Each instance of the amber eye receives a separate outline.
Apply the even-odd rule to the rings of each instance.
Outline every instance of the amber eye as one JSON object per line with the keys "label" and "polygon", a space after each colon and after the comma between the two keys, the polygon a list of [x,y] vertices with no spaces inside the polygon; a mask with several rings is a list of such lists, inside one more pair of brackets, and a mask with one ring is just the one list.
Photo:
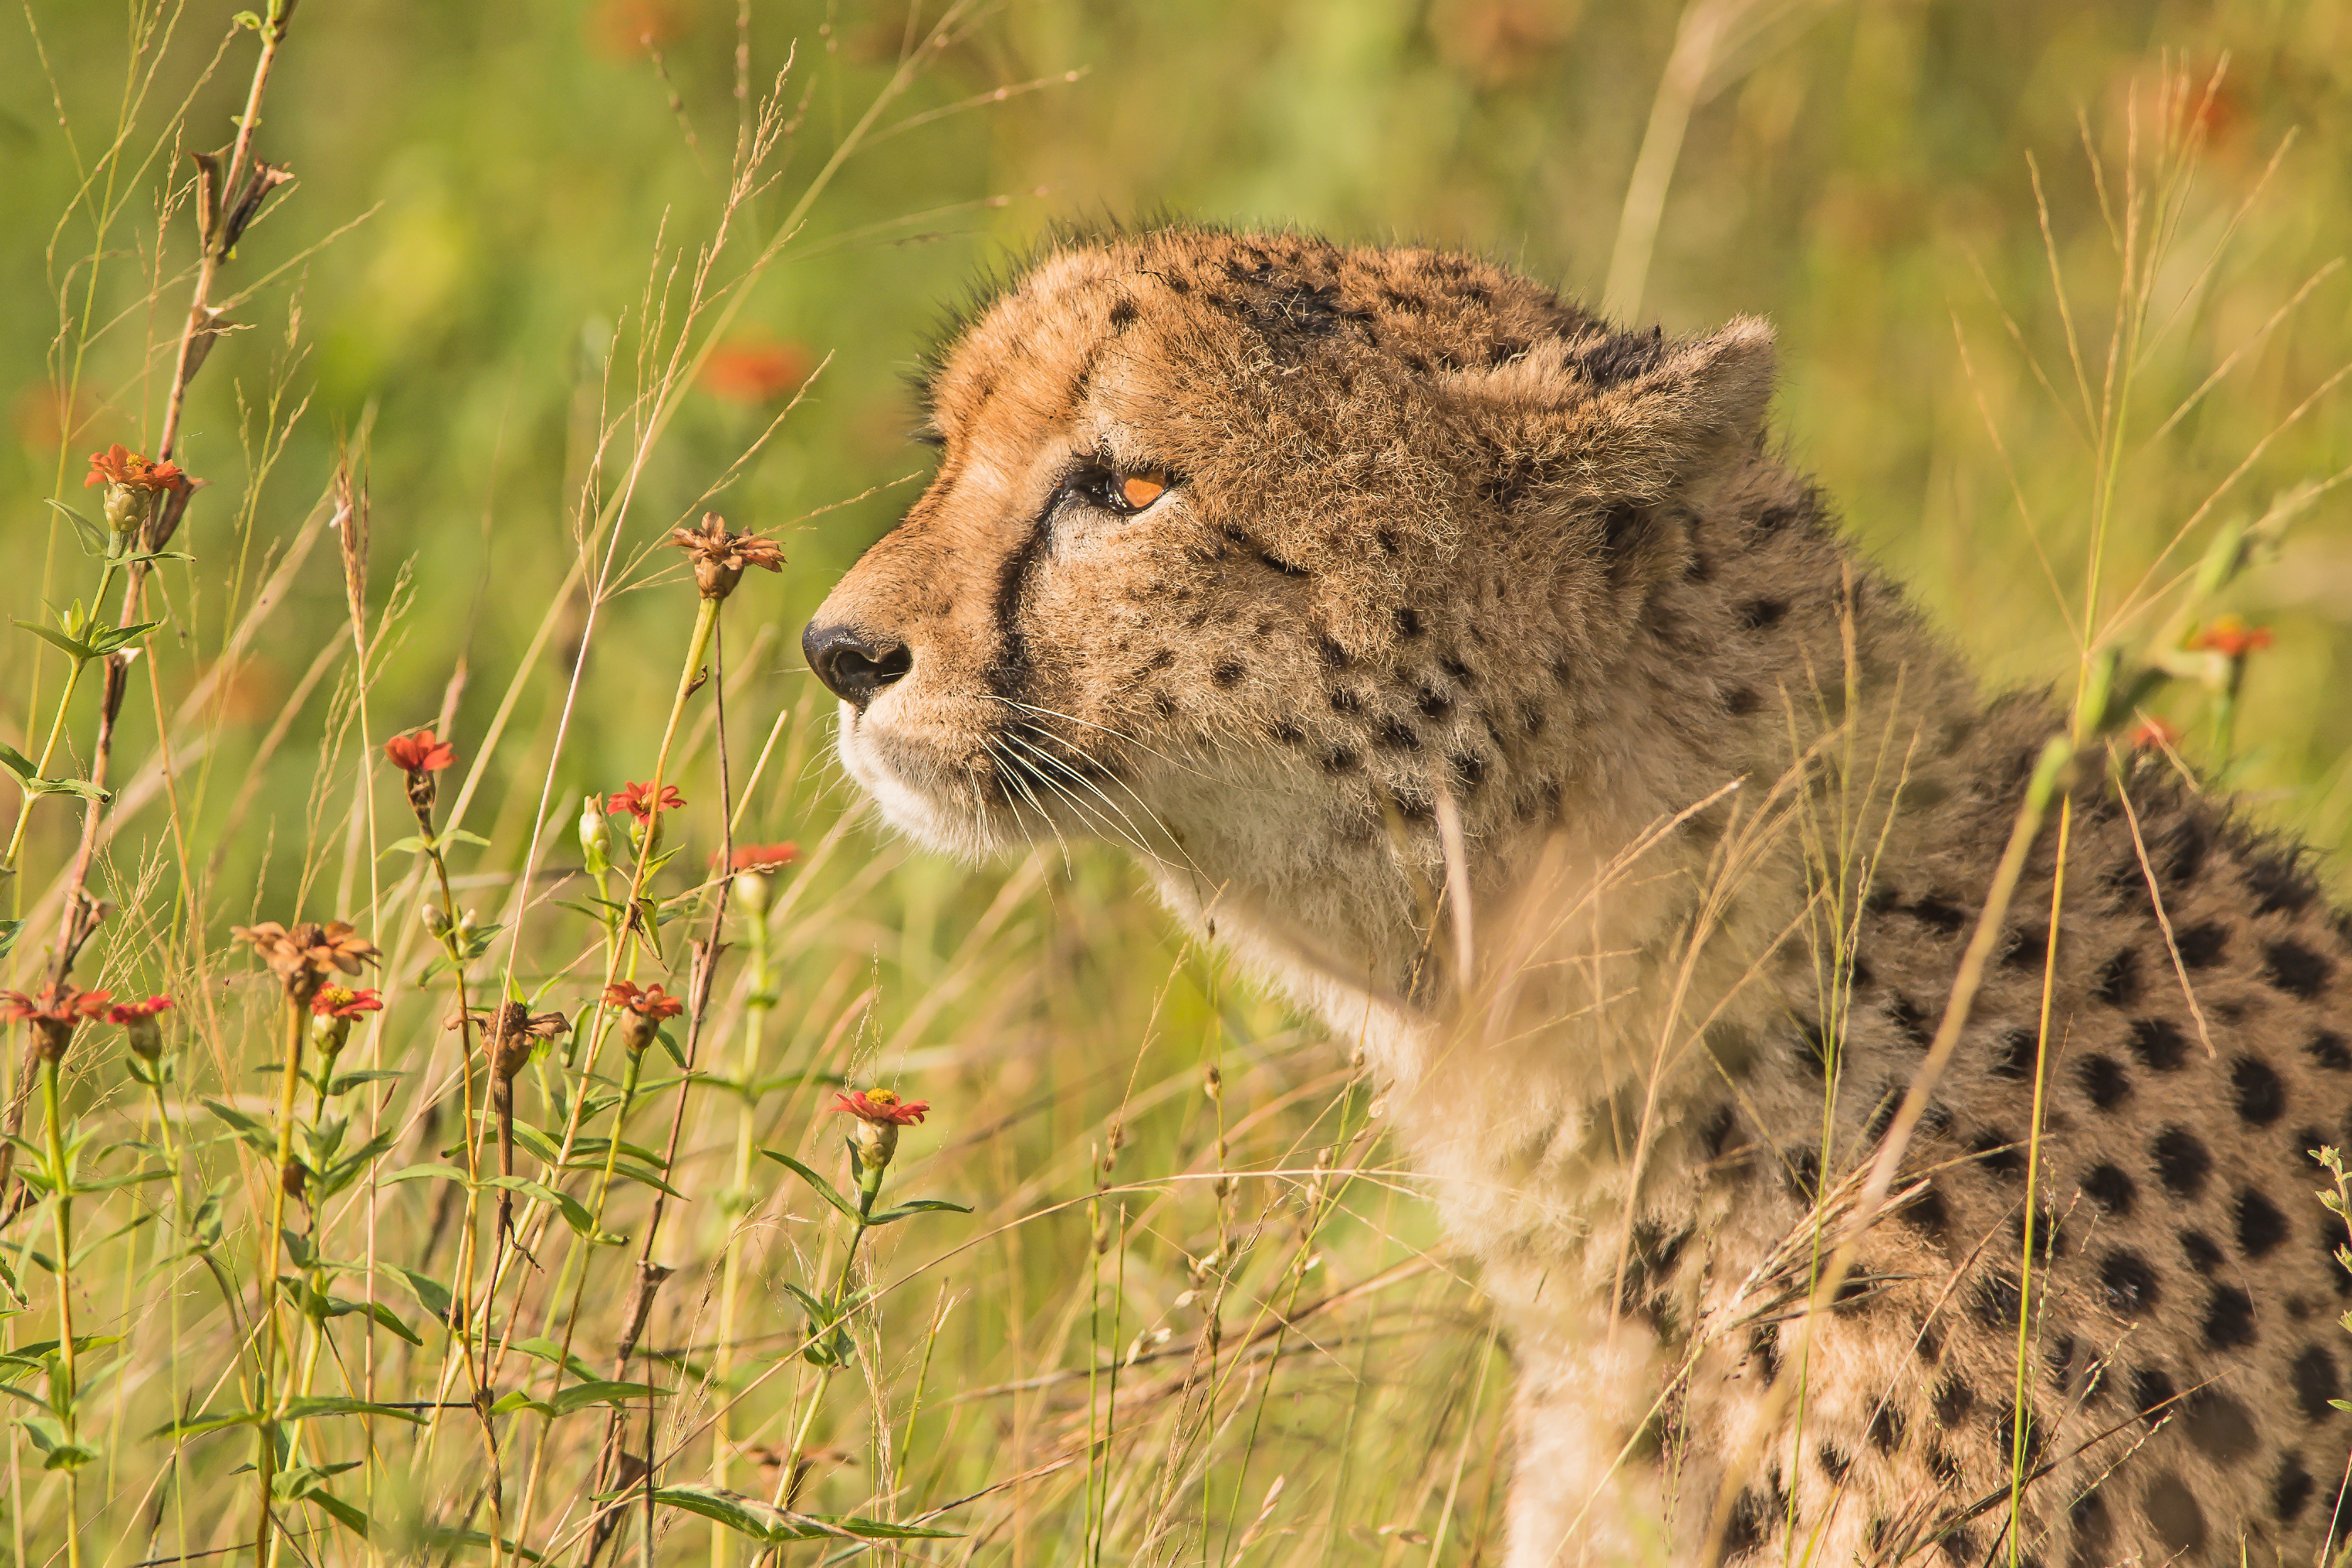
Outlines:
{"label": "amber eye", "polygon": [[1127,509],[1139,511],[1150,506],[1169,488],[1168,476],[1163,472],[1141,472],[1117,476],[1117,494]]}

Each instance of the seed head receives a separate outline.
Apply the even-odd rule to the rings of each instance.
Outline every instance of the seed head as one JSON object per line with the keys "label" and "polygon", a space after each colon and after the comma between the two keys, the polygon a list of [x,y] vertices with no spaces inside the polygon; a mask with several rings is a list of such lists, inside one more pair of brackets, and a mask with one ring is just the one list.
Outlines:
{"label": "seed head", "polygon": [[778,545],[759,534],[730,532],[719,513],[707,512],[700,529],[673,528],[672,544],[686,551],[692,561],[698,587],[703,599],[723,601],[733,592],[746,567],[756,566],[779,574],[785,560]]}
{"label": "seed head", "polygon": [[278,977],[289,999],[307,1008],[332,971],[356,976],[364,963],[380,961],[381,953],[374,944],[358,936],[351,924],[339,921],[323,923],[301,922],[290,929],[272,921],[251,927],[232,927],[233,937],[250,944]]}

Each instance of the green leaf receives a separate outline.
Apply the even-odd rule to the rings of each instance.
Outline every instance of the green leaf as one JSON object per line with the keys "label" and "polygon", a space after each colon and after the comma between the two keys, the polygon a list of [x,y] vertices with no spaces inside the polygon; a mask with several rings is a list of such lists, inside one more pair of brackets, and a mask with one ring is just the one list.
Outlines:
{"label": "green leaf", "polygon": [[61,1422],[52,1416],[25,1418],[20,1422],[33,1444],[44,1453],[43,1470],[76,1470],[102,1457],[99,1451],[69,1440]]}
{"label": "green leaf", "polygon": [[801,1176],[827,1202],[854,1222],[862,1218],[855,1205],[841,1194],[834,1185],[812,1168],[792,1156],[776,1151],[761,1149],[762,1155],[786,1166]]}
{"label": "green leaf", "polygon": [[706,1518],[763,1543],[773,1544],[782,1538],[776,1531],[788,1527],[780,1517],[782,1511],[754,1499],[699,1483],[654,1489],[652,1496],[654,1502]]}
{"label": "green leaf", "polygon": [[335,1415],[360,1415],[389,1417],[419,1426],[426,1424],[423,1414],[396,1406],[341,1396],[295,1397],[287,1404],[286,1415],[288,1420],[300,1420]]}
{"label": "green leaf", "polygon": [[450,1289],[433,1278],[396,1264],[385,1263],[384,1267],[405,1285],[423,1309],[446,1324],[453,1303],[453,1294]]}
{"label": "green leaf", "polygon": [[371,1521],[362,1510],[320,1489],[313,1489],[301,1500],[320,1508],[346,1528],[364,1540],[369,1538]]}
{"label": "green leaf", "polygon": [[428,1179],[442,1179],[464,1182],[467,1179],[464,1171],[449,1165],[427,1163],[405,1167],[380,1177],[379,1185]]}
{"label": "green leaf", "polygon": [[557,1414],[565,1415],[595,1405],[621,1405],[630,1401],[666,1395],[669,1391],[641,1383],[618,1382],[597,1380],[560,1389],[552,1397],[551,1403]]}
{"label": "green leaf", "polygon": [[120,626],[103,626],[88,633],[89,646],[100,656],[114,653],[136,641],[140,637],[162,625],[161,620]]}
{"label": "green leaf", "polygon": [[38,769],[32,760],[20,752],[4,742],[0,742],[0,767],[5,767],[23,780],[33,780],[38,777]]}
{"label": "green leaf", "polygon": [[274,1133],[260,1121],[219,1100],[207,1098],[201,1101],[215,1116],[228,1125],[240,1141],[275,1159],[277,1141]]}
{"label": "green leaf", "polygon": [[810,1515],[805,1517],[832,1524],[851,1534],[868,1539],[961,1539],[959,1532],[914,1525],[898,1524],[856,1515]]}
{"label": "green leaf", "polygon": [[226,1411],[207,1412],[165,1425],[149,1435],[151,1438],[191,1436],[258,1422],[260,1417],[250,1410],[237,1409]]}
{"label": "green leaf", "polygon": [[407,1076],[404,1071],[394,1069],[365,1069],[336,1075],[328,1084],[327,1092],[331,1098],[341,1096],[354,1089],[372,1082],[395,1080]]}
{"label": "green leaf", "polygon": [[458,843],[491,848],[491,841],[463,828],[453,827],[446,830],[439,836],[438,842],[442,844]]}
{"label": "green leaf", "polygon": [[485,1178],[481,1185],[513,1190],[556,1207],[569,1226],[578,1234],[600,1244],[615,1245],[626,1239],[616,1233],[597,1230],[589,1210],[579,1199],[524,1177],[501,1175]]}
{"label": "green leaf", "polygon": [[111,542],[108,531],[86,517],[78,510],[52,498],[44,498],[48,505],[67,518],[74,526],[83,542],[86,553],[104,556]]}
{"label": "green leaf", "polygon": [[[26,1344],[0,1356],[0,1382],[12,1381],[34,1372],[45,1370],[47,1359],[59,1349],[59,1341],[43,1341]],[[121,1336],[114,1335],[75,1336],[74,1344],[77,1356],[86,1355],[96,1350],[111,1346],[121,1342]]]}
{"label": "green leaf", "polygon": [[0,921],[0,958],[5,958],[15,946],[26,922],[21,920],[8,919]]}
{"label": "green leaf", "polygon": [[591,1365],[575,1353],[568,1353],[555,1342],[541,1335],[515,1342],[513,1348],[536,1358],[560,1366],[584,1384],[597,1382],[598,1374]]}
{"label": "green leaf", "polygon": [[97,649],[59,632],[37,624],[18,620],[15,624],[58,647],[79,661],[84,661],[100,657]]}
{"label": "green leaf", "polygon": [[518,1410],[527,1410],[551,1420],[558,1414],[554,1406],[533,1398],[521,1390],[516,1390],[500,1396],[490,1407],[490,1414],[507,1414]]}
{"label": "green leaf", "polygon": [[869,1226],[877,1226],[888,1224],[918,1213],[933,1212],[972,1213],[971,1206],[943,1200],[911,1200],[896,1206],[869,1215],[865,1222]]}

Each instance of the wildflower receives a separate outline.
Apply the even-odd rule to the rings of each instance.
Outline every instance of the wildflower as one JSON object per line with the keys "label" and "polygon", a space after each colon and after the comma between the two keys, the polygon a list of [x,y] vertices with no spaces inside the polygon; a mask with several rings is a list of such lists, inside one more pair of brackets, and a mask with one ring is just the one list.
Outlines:
{"label": "wildflower", "polygon": [[632,1057],[640,1056],[656,1037],[661,1022],[681,1015],[686,1008],[682,999],[667,994],[659,983],[642,988],[625,980],[607,985],[602,1000],[621,1015],[619,1021],[622,1043]]}
{"label": "wildflower", "polygon": [[612,836],[602,800],[595,795],[585,795],[578,826],[584,865],[591,875],[601,878],[611,868]]}
{"label": "wildflower", "polygon": [[756,566],[779,574],[785,560],[778,544],[757,534],[730,532],[718,512],[706,512],[701,529],[673,528],[672,545],[687,551],[693,562],[696,580],[703,599],[724,600],[732,593],[746,567]]}
{"label": "wildflower", "polygon": [[685,34],[692,21],[686,6],[677,0],[606,0],[589,16],[586,28],[593,43],[603,51],[620,58],[643,56]]}
{"label": "wildflower", "polygon": [[470,1021],[483,1027],[485,1050],[495,1079],[509,1082],[527,1062],[536,1045],[570,1032],[570,1020],[559,1011],[533,1016],[524,1003],[509,1000],[491,1009],[469,1012],[453,1020],[446,1026],[458,1029]]}
{"label": "wildflower", "polygon": [[356,990],[332,984],[321,987],[311,1000],[313,1038],[330,1056],[341,1049],[347,1038],[353,1021],[364,1014],[381,1011],[383,1005],[380,992],[371,989]]}
{"label": "wildflower", "polygon": [[2162,719],[2146,715],[2128,736],[2134,749],[2169,751],[2177,749],[2183,737],[2180,731]]}
{"label": "wildflower", "polygon": [[2232,613],[2220,616],[2188,640],[2186,647],[2192,650],[2213,650],[2232,660],[2242,659],[2252,652],[2269,647],[2275,639],[2271,628],[2250,626],[2242,616]]}
{"label": "wildflower", "polygon": [[735,849],[730,862],[730,869],[737,872],[769,873],[793,863],[798,858],[799,851],[795,842],[787,841],[774,844],[748,846]]}
{"label": "wildflower", "polygon": [[152,1061],[161,1057],[163,1043],[160,1026],[155,1016],[173,1005],[170,997],[159,994],[151,996],[143,1002],[114,1005],[106,1013],[107,1021],[125,1027],[129,1047],[138,1056]]}
{"label": "wildflower", "polygon": [[405,773],[407,797],[421,824],[426,824],[437,793],[433,774],[452,765],[457,758],[452,744],[437,739],[433,729],[427,728],[412,734],[398,736],[384,743],[385,757]]}
{"label": "wildflower", "polygon": [[649,783],[630,783],[623,791],[612,795],[607,808],[607,815],[629,814],[641,828],[659,811],[680,808],[686,805],[674,784],[663,784],[658,800],[655,798],[653,787]]}
{"label": "wildflower", "polygon": [[37,995],[12,990],[0,992],[0,1021],[29,1023],[33,1030],[37,1052],[43,1060],[53,1064],[62,1060],[75,1029],[82,1023],[105,1017],[111,994],[102,991],[80,992],[68,983],[45,987]]}
{"label": "wildflower", "polygon": [[302,922],[290,929],[272,921],[251,927],[232,927],[233,937],[249,943],[278,977],[288,995],[299,1005],[309,1006],[331,970],[356,976],[364,963],[377,962],[382,955],[374,944],[357,935],[354,928],[344,921]]}
{"label": "wildflower", "polygon": [[740,340],[719,345],[705,362],[699,379],[704,390],[725,401],[747,404],[767,403],[799,387],[808,377],[811,367],[807,353],[796,345],[783,342]]}
{"label": "wildflower", "polygon": [[929,1108],[929,1101],[902,1101],[892,1090],[876,1089],[836,1092],[832,1112],[848,1112],[859,1121],[853,1136],[860,1164],[869,1172],[879,1173],[894,1158],[901,1126],[921,1123]]}
{"label": "wildflower", "polygon": [[183,470],[169,462],[154,463],[117,443],[103,453],[92,454],[84,488],[107,487],[103,511],[109,526],[119,535],[130,535],[144,526],[152,513],[156,497],[188,489],[191,483]]}

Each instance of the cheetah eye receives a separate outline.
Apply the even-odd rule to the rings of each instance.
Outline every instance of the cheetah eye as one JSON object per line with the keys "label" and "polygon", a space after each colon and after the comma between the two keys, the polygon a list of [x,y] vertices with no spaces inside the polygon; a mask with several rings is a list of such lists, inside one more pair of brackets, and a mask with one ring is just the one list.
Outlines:
{"label": "cheetah eye", "polygon": [[1174,485],[1174,476],[1163,469],[1118,470],[1104,464],[1088,468],[1070,482],[1070,487],[1093,504],[1122,517],[1134,516],[1148,509]]}

